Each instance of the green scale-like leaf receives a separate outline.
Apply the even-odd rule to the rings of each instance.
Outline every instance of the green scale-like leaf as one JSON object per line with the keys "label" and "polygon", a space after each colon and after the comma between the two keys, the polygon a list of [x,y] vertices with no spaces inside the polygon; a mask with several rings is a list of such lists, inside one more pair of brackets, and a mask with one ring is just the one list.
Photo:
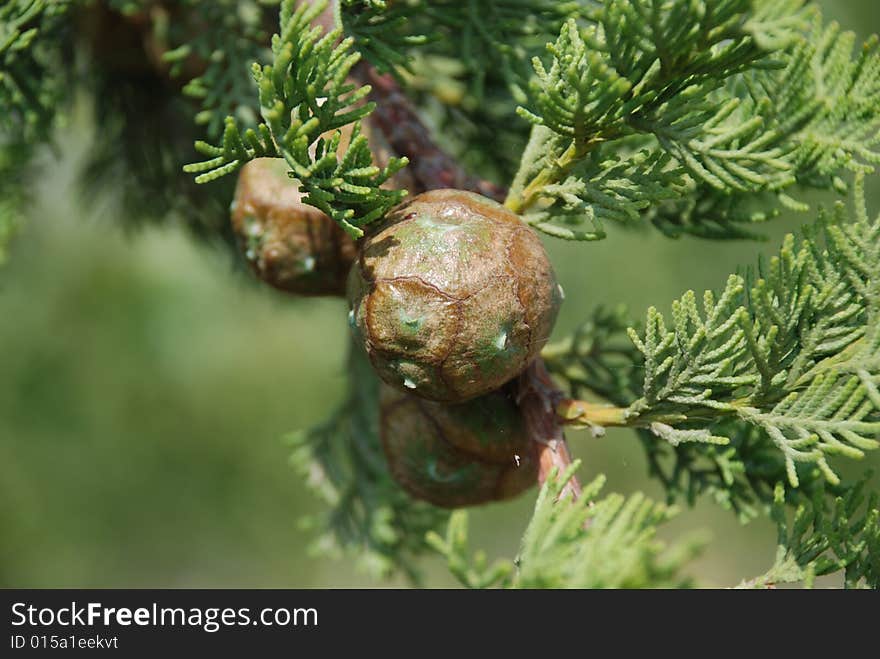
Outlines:
{"label": "green scale-like leaf", "polygon": [[537,228],[557,237],[589,241],[603,237],[602,220],[630,222],[645,217],[670,236],[685,233],[712,238],[752,237],[749,225],[776,217],[780,208],[807,209],[790,194],[798,187],[845,188],[840,174],[848,170],[867,171],[877,160],[876,146],[880,127],[880,62],[873,39],[852,59],[854,37],[832,24],[824,29],[818,13],[793,0],[659,3],[646,0],[605,1],[589,16],[585,29],[570,19],[549,49],[550,66],[537,59],[528,110],[520,108],[521,115],[536,125],[506,203]]}
{"label": "green scale-like leaf", "polygon": [[568,384],[574,397],[599,396],[615,405],[617,424],[636,428],[648,453],[650,472],[660,479],[672,499],[682,497],[691,501],[704,492],[745,519],[753,518],[772,500],[775,483],[786,479],[792,486],[786,496],[795,502],[820,485],[817,476],[836,488],[840,482],[832,458],[860,459],[880,443],[880,218],[869,219],[864,200],[864,177],[858,175],[855,188],[855,211],[850,218],[840,203],[832,213],[821,212],[819,222],[798,239],[789,234],[777,255],[760,265],[754,274],[730,276],[721,293],[705,292],[701,299],[690,291],[672,303],[671,320],[652,307],[641,329],[629,329],[630,344],[625,343],[625,313],[600,311],[574,335],[543,350],[548,368]]}
{"label": "green scale-like leaf", "polygon": [[[221,147],[198,142],[195,147],[210,160],[186,166],[185,171],[199,174],[196,182],[206,182],[236,171],[249,160],[263,156],[283,156],[307,195],[303,201],[318,207],[356,238],[363,234],[363,226],[381,217],[405,195],[405,191],[388,190],[381,187],[407,160],[392,158],[385,167],[375,166],[365,138],[359,135],[358,122],[374,110],[373,104],[362,102],[370,90],[369,86],[358,88],[349,81],[350,71],[361,56],[352,50],[353,39],[342,39],[338,28],[323,35],[322,27],[310,25],[326,7],[327,2],[301,3],[295,9],[292,0],[286,0],[281,5],[280,18],[281,32],[272,39],[273,63],[265,66],[254,65],[254,77],[259,89],[262,123],[241,133],[234,119],[227,118]],[[321,138],[324,134],[355,123],[350,144],[344,153],[339,153],[339,133],[328,139]]]}
{"label": "green scale-like leaf", "polygon": [[877,446],[880,435],[880,399],[876,395],[880,348],[880,249],[877,242],[878,220],[868,221],[862,195],[858,195],[858,219],[847,224],[840,209],[813,235],[798,245],[792,235],[751,286],[742,276],[733,276],[718,299],[707,291],[701,311],[690,291],[673,305],[673,327],[668,327],[659,311],[649,311],[644,334],[631,333],[634,342],[644,357],[645,373],[642,398],[630,407],[628,418],[658,421],[686,429],[695,423],[711,429],[711,420],[730,415],[761,428],[784,454],[790,482],[797,486],[796,463],[816,463],[832,483],[838,480],[825,458],[838,454],[856,458]]}

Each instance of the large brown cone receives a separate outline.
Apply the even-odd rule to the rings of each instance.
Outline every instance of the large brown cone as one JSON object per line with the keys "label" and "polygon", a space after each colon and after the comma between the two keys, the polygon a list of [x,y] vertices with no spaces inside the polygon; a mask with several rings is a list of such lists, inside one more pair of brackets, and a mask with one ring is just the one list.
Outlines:
{"label": "large brown cone", "polygon": [[550,261],[537,235],[514,214],[496,202],[476,194],[455,190],[434,190],[417,196],[393,210],[382,225],[363,240],[358,262],[352,269],[349,283],[350,319],[357,341],[363,345],[380,377],[388,384],[431,400],[461,402],[493,391],[519,374],[538,354],[550,335],[562,299]]}

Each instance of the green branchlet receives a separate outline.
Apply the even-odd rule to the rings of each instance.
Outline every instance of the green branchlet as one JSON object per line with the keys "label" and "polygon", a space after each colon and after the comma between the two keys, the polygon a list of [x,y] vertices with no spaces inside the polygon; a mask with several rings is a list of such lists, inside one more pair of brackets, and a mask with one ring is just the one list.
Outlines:
{"label": "green branchlet", "polygon": [[[208,136],[215,139],[222,134],[227,116],[232,116],[243,125],[251,127],[257,125],[259,108],[256,102],[255,89],[249,67],[252,62],[267,58],[269,38],[265,27],[276,13],[279,0],[215,0],[211,2],[190,1],[183,3],[183,11],[173,18],[153,19],[153,29],[157,38],[168,44],[168,49],[161,58],[170,65],[170,75],[185,78],[183,93],[197,101],[201,108],[195,116],[196,124],[204,125]],[[186,81],[187,68],[195,68],[199,74]]]}
{"label": "green branchlet", "polygon": [[654,433],[673,443],[688,441],[727,441],[712,430],[715,418],[733,418],[761,429],[784,455],[790,484],[798,486],[797,463],[815,463],[832,484],[838,479],[826,460],[833,455],[857,458],[880,445],[880,398],[877,394],[880,364],[880,218],[869,221],[861,193],[856,196],[856,220],[846,223],[842,204],[831,217],[823,213],[819,227],[799,242],[788,235],[779,254],[759,269],[757,277],[732,276],[719,296],[707,291],[700,306],[691,291],[673,304],[672,327],[656,309],[649,309],[643,333],[631,332],[631,337],[644,358],[643,396],[628,408],[627,419],[649,426]]}
{"label": "green branchlet", "polygon": [[778,527],[778,545],[774,565],[763,575],[743,582],[740,587],[755,588],[770,587],[777,584],[802,582],[809,588],[816,577],[843,571],[844,586],[848,588],[880,588],[880,514],[876,492],[865,493],[866,481],[862,481],[847,489],[839,496],[825,496],[819,491],[811,498],[803,499],[792,513],[785,504],[785,489],[781,484],[776,487],[771,515]]}
{"label": "green branchlet", "polygon": [[[839,478],[828,462],[834,455],[857,459],[880,445],[880,232],[880,217],[870,220],[865,205],[862,174],[857,175],[854,218],[849,220],[841,203],[832,214],[821,212],[819,223],[799,240],[789,234],[777,256],[760,265],[755,276],[732,275],[719,295],[706,290],[700,302],[691,290],[673,303],[671,324],[656,308],[649,309],[642,331],[628,330],[634,348],[621,345],[622,323],[619,316],[598,315],[573,337],[546,349],[548,366],[558,376],[568,381],[575,395],[589,390],[618,405],[621,424],[641,428],[677,448],[692,443],[752,445],[754,429],[779,452],[790,485],[799,486],[798,466],[814,465],[835,486]],[[715,485],[723,492],[737,485],[733,473],[746,465],[724,466],[730,456],[724,446],[717,447],[700,471],[721,477]],[[762,458],[752,467],[770,469],[776,479],[779,461]],[[743,494],[734,506],[748,515],[753,502]],[[707,459],[705,447],[689,460]],[[757,479],[772,487],[775,481],[762,477]],[[603,356],[605,347],[617,346]]]}
{"label": "green branchlet", "polygon": [[34,141],[46,139],[54,117],[59,97],[64,92],[63,71],[60,55],[55,41],[57,34],[64,26],[63,16],[69,8],[70,0],[13,0],[0,7],[0,134],[9,133],[19,139]]}
{"label": "green branchlet", "polygon": [[880,125],[880,61],[874,39],[852,60],[853,36],[832,25],[823,29],[818,13],[793,0],[653,3],[646,0],[604,2],[591,14],[586,28],[569,19],[554,44],[549,44],[550,67],[537,58],[528,109],[519,110],[535,126],[506,203],[537,228],[559,237],[578,240],[602,238],[602,220],[631,221],[646,217],[671,236],[685,233],[714,238],[746,237],[752,234],[742,225],[767,220],[782,207],[804,209],[787,193],[794,185],[841,188],[841,171],[869,169],[878,159],[877,144]]}
{"label": "green branchlet", "polygon": [[762,185],[762,181],[744,189],[736,188],[731,192],[705,181],[696,185],[685,198],[657,206],[649,217],[658,228],[672,236],[688,233],[710,238],[755,237],[749,226],[776,217],[782,209],[807,210],[806,204],[792,197],[792,191],[809,188],[847,190],[843,174],[854,171],[870,172],[880,158],[880,58],[876,36],[865,42],[854,57],[855,36],[832,23],[824,28],[817,13],[806,35],[782,53],[783,68],[756,69],[739,76],[729,87],[740,103],[733,116],[737,122],[760,117],[765,148],[784,154],[785,170],[780,170],[778,182],[786,185]]}
{"label": "green branchlet", "polygon": [[[221,147],[197,141],[196,149],[211,159],[186,166],[185,171],[198,174],[196,182],[207,182],[235,171],[252,158],[266,156],[283,156],[292,169],[291,176],[298,180],[308,194],[303,200],[321,209],[355,238],[363,234],[362,226],[380,218],[403,198],[405,191],[387,190],[380,186],[406,164],[406,159],[392,158],[385,167],[375,166],[365,137],[360,135],[358,122],[372,112],[374,104],[362,102],[370,90],[369,86],[358,88],[348,81],[351,69],[361,56],[352,50],[352,38],[342,39],[338,28],[326,34],[311,23],[326,6],[326,0],[312,4],[302,3],[295,9],[293,0],[284,0],[280,13],[281,33],[272,39],[273,64],[261,66],[254,65],[254,77],[258,86],[263,123],[242,133],[233,119],[227,118]],[[353,122],[354,126],[350,144],[343,154],[339,152],[340,136],[338,132],[328,139],[321,136]]]}
{"label": "green branchlet", "polygon": [[[854,534],[852,546],[844,544],[845,527],[828,526],[827,519],[852,519],[854,495],[830,464],[833,457],[860,458],[880,440],[880,315],[880,217],[870,218],[866,209],[862,174],[856,176],[854,212],[849,215],[841,203],[830,213],[821,212],[819,222],[798,240],[788,235],[778,255],[760,265],[755,274],[731,276],[721,294],[706,292],[700,305],[692,291],[673,303],[672,322],[652,308],[641,330],[628,329],[631,344],[625,341],[626,312],[600,310],[572,336],[545,348],[547,367],[579,397],[597,395],[613,404],[624,425],[635,426],[647,454],[650,474],[660,480],[670,500],[693,502],[705,495],[747,521],[784,503],[797,509],[799,547],[824,548],[818,552],[783,549],[772,571],[753,583],[809,580],[811,575],[848,570],[847,584],[872,583],[877,558],[876,501],[869,502],[861,523],[865,538]],[[813,560],[833,549],[834,564]],[[834,514],[819,513],[834,504]]]}

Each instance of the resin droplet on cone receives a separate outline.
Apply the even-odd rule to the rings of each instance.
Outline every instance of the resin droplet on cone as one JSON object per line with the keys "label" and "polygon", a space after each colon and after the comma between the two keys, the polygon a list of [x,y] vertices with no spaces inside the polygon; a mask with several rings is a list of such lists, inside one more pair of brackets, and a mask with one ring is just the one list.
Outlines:
{"label": "resin droplet on cone", "polygon": [[455,190],[436,190],[422,194],[395,208],[381,225],[363,240],[357,264],[352,268],[348,293],[352,311],[351,318],[356,340],[363,345],[380,377],[388,384],[431,400],[460,402],[491,392],[521,373],[538,354],[550,335],[561,301],[553,269],[538,236],[514,214],[496,202],[476,194]]}
{"label": "resin droplet on cone", "polygon": [[530,442],[516,404],[502,390],[459,404],[436,403],[383,385],[381,397],[381,434],[383,446],[393,478],[411,495],[441,507],[455,508],[515,497],[536,483],[537,468]]}

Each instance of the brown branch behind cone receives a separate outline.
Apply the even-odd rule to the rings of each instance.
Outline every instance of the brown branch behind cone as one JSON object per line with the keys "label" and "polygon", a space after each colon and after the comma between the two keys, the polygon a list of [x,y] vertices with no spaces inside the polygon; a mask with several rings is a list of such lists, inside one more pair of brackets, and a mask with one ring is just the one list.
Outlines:
{"label": "brown branch behind cone", "polygon": [[[537,358],[520,377],[518,398],[520,409],[533,442],[539,467],[538,481],[541,486],[549,478],[552,470],[557,467],[557,478],[572,462],[560,421],[554,411],[562,394],[552,381],[542,359]],[[576,476],[572,476],[561,492],[560,497],[571,496],[573,500],[579,498],[582,490],[581,485]]]}
{"label": "brown branch behind cone", "polygon": [[367,63],[361,61],[354,72],[361,81],[372,86],[370,97],[378,106],[369,119],[372,126],[380,130],[396,155],[409,157],[410,163],[407,168],[416,188],[409,191],[415,194],[428,190],[446,188],[472,191],[503,203],[507,191],[501,186],[468,174],[453,157],[437,146],[432,139],[429,132],[400,88],[393,76],[379,73]]}

